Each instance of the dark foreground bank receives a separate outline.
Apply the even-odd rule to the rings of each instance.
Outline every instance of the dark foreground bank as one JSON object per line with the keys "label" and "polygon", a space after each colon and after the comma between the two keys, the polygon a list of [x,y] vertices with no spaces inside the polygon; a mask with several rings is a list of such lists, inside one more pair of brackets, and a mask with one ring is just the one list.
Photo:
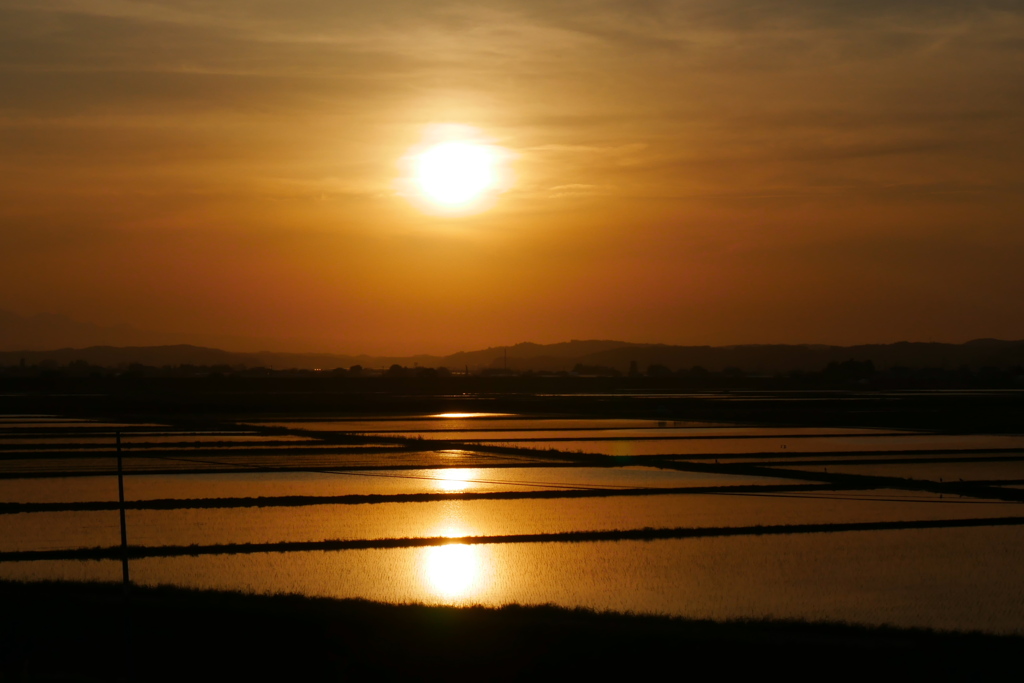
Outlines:
{"label": "dark foreground bank", "polygon": [[22,584],[0,582],[0,658],[3,680],[59,681],[124,680],[130,669],[133,680],[363,680],[402,677],[421,680],[515,680],[553,676],[634,677],[641,673],[674,679],[713,676],[785,674],[789,679],[838,678],[901,674],[920,679],[1002,678],[1017,669],[1024,638],[790,622],[714,622],[596,613],[550,607],[452,608],[383,605],[364,601],[316,599],[293,596],[255,596],[165,588],[134,588],[127,611],[119,585],[54,583]]}

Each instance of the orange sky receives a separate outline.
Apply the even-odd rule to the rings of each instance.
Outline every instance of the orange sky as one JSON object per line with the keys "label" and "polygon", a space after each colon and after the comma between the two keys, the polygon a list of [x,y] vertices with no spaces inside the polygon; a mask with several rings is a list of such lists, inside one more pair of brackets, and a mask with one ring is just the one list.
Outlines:
{"label": "orange sky", "polygon": [[[58,312],[82,321],[185,334],[193,341],[237,348],[382,353],[443,353],[501,344],[595,338],[686,344],[890,342],[1024,337],[1024,1],[887,0],[491,2],[273,0],[0,0],[0,308],[23,314]],[[487,212],[462,216],[429,215],[395,191],[400,159],[437,123],[465,124],[512,153],[515,182]]]}

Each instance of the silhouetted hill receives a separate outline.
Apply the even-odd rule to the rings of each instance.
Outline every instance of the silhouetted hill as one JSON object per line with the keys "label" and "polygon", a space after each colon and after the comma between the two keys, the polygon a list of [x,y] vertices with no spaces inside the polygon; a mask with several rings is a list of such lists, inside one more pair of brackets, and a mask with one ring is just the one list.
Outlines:
{"label": "silhouetted hill", "polygon": [[0,309],[0,352],[51,351],[57,349],[82,349],[101,346],[120,347],[144,347],[178,345],[192,345],[219,348],[229,348],[249,353],[261,349],[289,347],[295,340],[226,334],[200,334],[144,330],[126,325],[106,326],[77,321],[67,316],[47,313],[33,316],[24,316]]}
{"label": "silhouetted hill", "polygon": [[155,367],[188,365],[201,366],[221,366],[254,368],[261,367],[280,369],[298,368],[303,369],[331,369],[361,364],[367,367],[377,367],[378,363],[390,360],[409,360],[374,358],[367,356],[348,356],[332,354],[303,354],[270,352],[248,353],[232,352],[219,349],[182,344],[178,345],[128,347],[96,346],[85,348],[66,348],[49,351],[30,351],[0,352],[0,366],[18,365],[23,359],[28,366],[48,362],[63,366],[80,360],[91,365],[114,368],[135,363]]}
{"label": "silhouetted hill", "polygon": [[142,331],[126,326],[108,327],[78,322],[62,315],[44,314],[33,316],[22,316],[0,309],[0,350],[39,349],[48,349],[68,347],[84,347],[104,345],[155,345],[169,342],[167,336]]}
{"label": "silhouetted hill", "polygon": [[315,353],[304,354],[271,352],[241,353],[190,345],[66,348],[56,350],[0,352],[0,366],[14,366],[24,360],[27,365],[45,363],[64,365],[77,361],[104,367],[122,367],[135,363],[156,367],[185,365],[285,369],[336,369],[360,365],[366,368],[387,368],[395,364],[407,367],[446,367],[458,371],[468,366],[472,371],[504,367],[506,360],[510,371],[556,372],[571,371],[577,365],[611,367],[625,374],[634,362],[641,373],[652,365],[663,365],[674,371],[698,366],[715,373],[734,367],[747,373],[766,374],[821,370],[830,363],[850,360],[871,361],[879,371],[896,367],[957,369],[965,366],[976,370],[987,367],[1008,368],[1024,366],[1024,342],[986,339],[957,344],[899,342],[891,344],[849,346],[801,345],[749,345],[724,347],[639,344],[606,340],[574,341],[548,345],[526,343],[441,356],[424,355],[401,357]]}
{"label": "silhouetted hill", "polygon": [[620,348],[589,355],[579,361],[585,364],[610,366],[625,372],[634,360],[641,370],[656,363],[674,369],[699,366],[711,371],[719,371],[733,367],[752,373],[774,373],[796,371],[818,371],[830,363],[848,360],[872,361],[877,369],[887,369],[895,367],[956,369],[962,366],[977,368],[1024,366],[1024,341],[986,340],[982,343],[972,342],[958,344],[898,342],[894,344],[844,346],[798,345],[750,345],[726,347],[689,347],[654,345]]}
{"label": "silhouetted hill", "polygon": [[[676,346],[660,344],[639,344],[609,341],[576,341],[553,345],[519,344],[508,348],[508,369],[522,371],[570,371],[576,364],[610,367],[626,373],[634,361],[641,372],[653,365],[663,365],[673,370],[701,367],[714,373],[733,367],[749,373],[783,373],[793,371],[819,371],[830,363],[849,360],[872,361],[879,370],[895,367],[955,369],[965,365],[973,368],[992,367],[1004,368],[1024,365],[1024,341],[1008,341],[985,339],[958,344],[902,342],[891,344],[849,346],[809,345],[748,345],[717,347],[707,346]],[[480,351],[453,355],[439,359],[442,364],[455,369],[467,364],[471,367],[503,367],[505,346]]]}
{"label": "silhouetted hill", "polygon": [[606,340],[573,341],[544,345],[526,342],[506,347],[493,347],[483,350],[457,353],[437,359],[443,366],[456,369],[468,366],[472,368],[503,367],[507,351],[508,367],[514,370],[555,371],[569,370],[584,356],[635,346],[626,342]]}

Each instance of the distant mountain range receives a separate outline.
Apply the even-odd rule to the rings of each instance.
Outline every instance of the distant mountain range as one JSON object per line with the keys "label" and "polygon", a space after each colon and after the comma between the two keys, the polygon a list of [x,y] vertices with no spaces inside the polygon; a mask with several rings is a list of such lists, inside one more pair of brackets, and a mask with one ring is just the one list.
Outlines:
{"label": "distant mountain range", "polygon": [[848,346],[808,345],[747,345],[716,347],[708,346],[681,346],[603,341],[575,341],[553,345],[521,344],[453,355],[438,359],[438,364],[453,368],[504,367],[507,352],[507,367],[511,370],[555,371],[570,370],[577,364],[609,367],[626,373],[633,364],[642,372],[652,365],[663,365],[673,370],[701,367],[714,373],[733,367],[749,373],[770,374],[793,371],[819,371],[830,363],[849,360],[872,361],[879,370],[895,367],[955,369],[965,365],[974,368],[1024,366],[1024,341],[1008,341],[981,339],[961,344],[899,342],[890,344]]}
{"label": "distant mountain range", "polygon": [[1024,342],[981,339],[961,344],[906,342],[857,346],[795,345],[683,346],[632,343],[610,340],[578,340],[546,345],[526,343],[439,356],[425,355],[400,357],[319,353],[237,352],[180,343],[184,337],[143,331],[128,327],[106,327],[74,321],[65,316],[48,314],[28,317],[0,310],[0,366],[52,362],[63,365],[79,360],[103,367],[126,366],[133,363],[159,367],[181,365],[315,369],[347,368],[357,364],[367,368],[387,368],[394,364],[405,366],[446,367],[454,370],[500,368],[518,371],[570,371],[578,364],[613,368],[625,374],[634,363],[641,372],[656,364],[675,370],[699,366],[715,372],[734,367],[749,373],[771,373],[820,370],[830,363],[848,360],[872,361],[879,370],[903,365],[910,368],[1007,367],[1024,366]]}
{"label": "distant mountain range", "polygon": [[246,349],[279,348],[283,345],[281,340],[238,335],[209,334],[198,337],[192,334],[159,332],[139,329],[128,325],[106,326],[80,322],[63,315],[49,313],[31,316],[22,316],[8,311],[0,310],[0,351],[45,350],[68,348],[84,348],[96,346],[133,347],[190,344],[200,343],[207,346]]}
{"label": "distant mountain range", "polygon": [[799,345],[747,345],[722,347],[639,344],[606,340],[576,341],[547,345],[527,343],[442,356],[385,357],[364,355],[310,354],[264,352],[242,353],[189,345],[66,348],[49,351],[0,351],[0,366],[48,362],[64,365],[80,360],[96,366],[120,367],[135,363],[157,367],[182,365],[314,369],[348,368],[356,364],[368,368],[386,368],[394,365],[478,370],[504,367],[516,371],[570,371],[578,364],[613,368],[625,374],[634,364],[642,372],[655,363],[676,370],[699,366],[714,373],[733,367],[753,374],[772,374],[793,371],[821,371],[828,363],[849,360],[872,361],[879,370],[895,367],[955,369],[966,365],[972,368],[1024,366],[1024,342],[983,339],[960,344],[902,342],[891,344],[849,346]]}
{"label": "distant mountain range", "polygon": [[32,316],[22,316],[0,309],[0,351],[15,351],[25,349],[49,349],[69,347],[84,347],[104,345],[124,346],[169,344],[179,341],[160,334],[141,331],[127,326],[107,327],[75,321],[63,315],[47,314]]}

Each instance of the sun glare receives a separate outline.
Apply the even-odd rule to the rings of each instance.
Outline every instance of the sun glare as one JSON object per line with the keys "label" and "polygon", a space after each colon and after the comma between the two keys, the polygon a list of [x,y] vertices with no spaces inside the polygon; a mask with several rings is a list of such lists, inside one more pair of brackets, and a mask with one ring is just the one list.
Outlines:
{"label": "sun glare", "polygon": [[456,599],[465,596],[472,591],[478,581],[481,570],[477,547],[461,544],[450,544],[427,548],[425,569],[427,581],[434,593],[445,599]]}
{"label": "sun glare", "polygon": [[427,417],[441,419],[465,419],[474,418],[497,417],[503,417],[513,415],[510,413],[499,413],[477,412],[449,412],[431,415]]}
{"label": "sun glare", "polygon": [[445,142],[430,148],[419,155],[416,162],[415,179],[421,191],[434,202],[447,206],[460,206],[477,199],[496,184],[497,178],[495,153],[484,146],[463,142]]}
{"label": "sun glare", "polygon": [[473,487],[476,482],[472,481],[473,478],[479,476],[477,470],[460,468],[442,470],[442,478],[438,478],[436,485],[439,490],[446,492],[454,492],[463,491]]}
{"label": "sun glare", "polygon": [[507,187],[509,177],[504,165],[509,153],[503,148],[487,143],[474,130],[461,126],[447,126],[438,128],[428,133],[428,141],[412,150],[403,161],[406,167],[405,190],[429,208],[447,213],[475,212],[487,207],[496,194]]}

